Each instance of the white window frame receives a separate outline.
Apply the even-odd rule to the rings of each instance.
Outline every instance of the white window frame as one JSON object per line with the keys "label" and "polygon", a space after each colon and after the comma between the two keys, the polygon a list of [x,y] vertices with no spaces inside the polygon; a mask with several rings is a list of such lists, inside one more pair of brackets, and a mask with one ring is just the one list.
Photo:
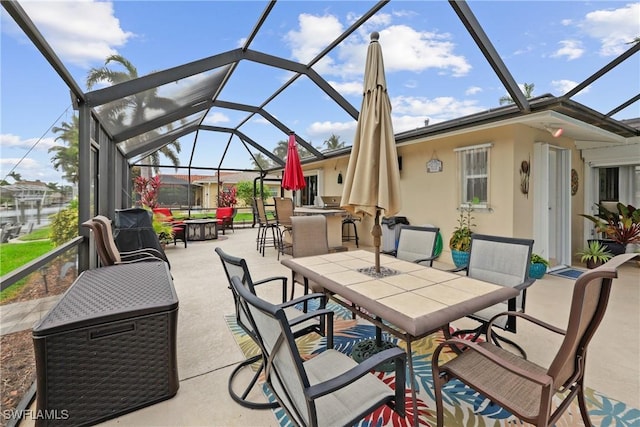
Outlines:
{"label": "white window frame", "polygon": [[[485,143],[476,145],[457,148],[453,150],[457,154],[458,177],[458,199],[460,207],[472,207],[482,209],[489,209],[491,197],[490,188],[491,149],[493,145],[492,143]],[[486,173],[471,175],[466,175],[466,169],[465,164],[468,154],[475,151],[482,151],[486,152]],[[467,180],[472,179],[482,178],[486,178],[486,200],[481,200],[477,203],[472,203],[467,196]]]}

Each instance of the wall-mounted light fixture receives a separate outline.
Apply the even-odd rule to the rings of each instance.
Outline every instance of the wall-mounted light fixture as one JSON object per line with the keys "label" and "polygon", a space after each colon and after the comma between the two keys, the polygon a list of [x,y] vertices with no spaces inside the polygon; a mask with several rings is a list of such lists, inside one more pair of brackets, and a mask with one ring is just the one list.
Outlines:
{"label": "wall-mounted light fixture", "polygon": [[340,171],[337,177],[337,183],[339,184],[343,184],[343,177],[341,172]]}
{"label": "wall-mounted light fixture", "polygon": [[555,138],[556,138],[560,137],[563,133],[563,128],[559,128],[547,126],[545,126],[545,129]]}

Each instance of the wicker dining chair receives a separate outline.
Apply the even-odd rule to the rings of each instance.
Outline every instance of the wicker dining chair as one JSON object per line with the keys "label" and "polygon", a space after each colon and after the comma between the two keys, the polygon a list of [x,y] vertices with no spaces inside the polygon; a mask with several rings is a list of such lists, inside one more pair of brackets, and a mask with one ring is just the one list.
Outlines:
{"label": "wicker dining chair", "polygon": [[[476,342],[455,338],[441,342],[432,355],[432,366],[438,426],[444,426],[443,397],[447,392],[445,384],[453,379],[457,379],[524,421],[540,427],[554,426],[576,396],[584,425],[591,426],[584,395],[584,382],[587,348],[605,313],[613,281],[620,266],[640,254],[629,253],[615,257],[602,266],[584,273],[576,280],[569,309],[569,318],[566,331],[520,312],[507,312],[496,315],[489,323],[489,330],[500,317],[515,316],[564,337],[549,367],[544,367],[516,355],[492,343],[488,332],[485,342]],[[445,362],[440,360],[441,350],[455,346],[461,353],[451,359],[448,355]],[[554,410],[555,402],[560,402]],[[573,419],[567,423],[576,423]]]}

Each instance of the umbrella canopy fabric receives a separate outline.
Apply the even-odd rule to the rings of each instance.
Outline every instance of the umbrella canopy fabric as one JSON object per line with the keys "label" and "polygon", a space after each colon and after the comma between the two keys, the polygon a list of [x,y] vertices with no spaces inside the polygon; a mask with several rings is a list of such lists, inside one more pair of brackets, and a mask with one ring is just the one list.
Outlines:
{"label": "umbrella canopy fabric", "polygon": [[281,186],[286,189],[295,191],[304,188],[306,185],[296,144],[295,134],[291,133],[289,137],[286,161]]}
{"label": "umbrella canopy fabric", "polygon": [[359,116],[341,200],[343,208],[355,214],[362,213],[373,216],[379,213],[379,209],[384,211],[385,216],[392,216],[399,212],[401,206],[399,181],[400,181],[397,154],[391,118],[391,106],[387,90],[382,51],[378,42],[379,34],[374,32],[367,52],[362,105]]}

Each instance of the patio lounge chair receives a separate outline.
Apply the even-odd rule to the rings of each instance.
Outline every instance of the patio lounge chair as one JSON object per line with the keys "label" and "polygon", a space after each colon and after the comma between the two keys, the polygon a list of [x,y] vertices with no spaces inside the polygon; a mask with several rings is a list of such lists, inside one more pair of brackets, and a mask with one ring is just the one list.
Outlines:
{"label": "patio lounge chair", "polygon": [[[294,337],[298,337],[313,332],[327,336],[327,340],[332,347],[333,337],[333,312],[325,309],[326,299],[323,294],[310,294],[293,301],[286,302],[287,292],[287,278],[282,276],[272,277],[257,281],[252,280],[246,261],[242,258],[231,256],[225,252],[218,246],[214,251],[219,255],[232,291],[236,310],[235,314],[237,324],[258,344],[255,332],[247,316],[236,292],[231,284],[231,277],[238,277],[245,288],[251,293],[256,294],[255,287],[261,285],[280,281],[282,288],[282,304],[277,305],[284,310],[288,319],[290,319]],[[240,363],[231,373],[228,383],[228,390],[233,400],[245,407],[257,409],[275,408],[278,404],[252,402],[247,400],[247,396],[255,384],[263,368],[263,365],[257,370],[252,379],[240,396],[233,390],[233,383],[236,376],[244,367],[249,366],[260,359],[262,355],[251,357]],[[294,307],[298,303],[311,300],[319,300],[319,309],[308,316],[300,317],[306,314]],[[326,321],[324,316],[328,316]]]}
{"label": "patio lounge chair", "polygon": [[[615,257],[602,266],[582,274],[575,282],[569,314],[567,329],[563,330],[520,312],[509,313],[565,337],[549,367],[545,368],[494,345],[487,335],[487,342],[480,343],[454,338],[441,343],[433,354],[432,363],[438,426],[443,426],[443,386],[452,379],[457,379],[512,413],[522,420],[540,427],[555,425],[576,395],[584,425],[591,426],[584,395],[584,378],[588,345],[605,313],[613,279],[617,277],[618,266],[639,255],[631,253]],[[439,356],[442,348],[456,346],[463,349],[462,353],[447,362],[441,362]],[[561,400],[553,413],[552,398]],[[492,319],[489,326],[500,317],[505,317],[508,313],[502,313]],[[567,394],[556,395],[557,391]]]}
{"label": "patio lounge chair", "polygon": [[[454,332],[453,336],[468,334],[474,334],[472,341],[487,332],[488,321],[494,316],[504,311],[514,311],[524,313],[526,300],[526,289],[534,283],[536,279],[530,279],[528,274],[533,243],[534,240],[476,234],[474,232],[471,239],[471,247],[468,265],[453,271],[466,271],[467,276],[502,286],[515,287],[521,291],[518,296],[502,303],[492,306],[468,316],[481,323],[478,327],[472,330],[465,329]],[[516,316],[505,316],[494,322],[494,326],[516,334]],[[502,341],[518,349],[526,359],[526,354],[524,350],[512,341],[492,331],[491,336],[495,344],[499,345],[498,340]],[[444,332],[448,335],[448,326]]]}
{"label": "patio lounge chair", "polygon": [[[282,307],[268,303],[251,293],[242,283],[239,277],[233,276],[232,284],[254,330],[265,361],[265,380],[276,398],[295,426],[350,426],[385,403],[391,405],[401,417],[405,416],[405,395],[406,353],[400,348],[385,350],[359,364],[345,354],[335,350],[327,342],[327,350],[304,362],[296,347],[289,320]],[[370,372],[376,366],[387,360],[395,361],[395,387],[391,387]]]}
{"label": "patio lounge chair", "polygon": [[120,251],[117,246],[114,238],[110,219],[102,215],[98,215],[93,218],[94,224],[97,224],[99,233],[95,233],[97,229],[93,229],[95,236],[101,238],[108,258],[105,259],[109,265],[145,261],[156,261],[160,260],[169,264],[165,254],[154,248],[148,247],[130,251]]}
{"label": "patio lounge chair", "polygon": [[402,225],[399,234],[398,247],[392,254],[398,258],[403,260],[425,265],[432,266],[433,262],[437,257],[435,254],[435,244],[439,230],[439,228],[435,227],[418,226]]}

